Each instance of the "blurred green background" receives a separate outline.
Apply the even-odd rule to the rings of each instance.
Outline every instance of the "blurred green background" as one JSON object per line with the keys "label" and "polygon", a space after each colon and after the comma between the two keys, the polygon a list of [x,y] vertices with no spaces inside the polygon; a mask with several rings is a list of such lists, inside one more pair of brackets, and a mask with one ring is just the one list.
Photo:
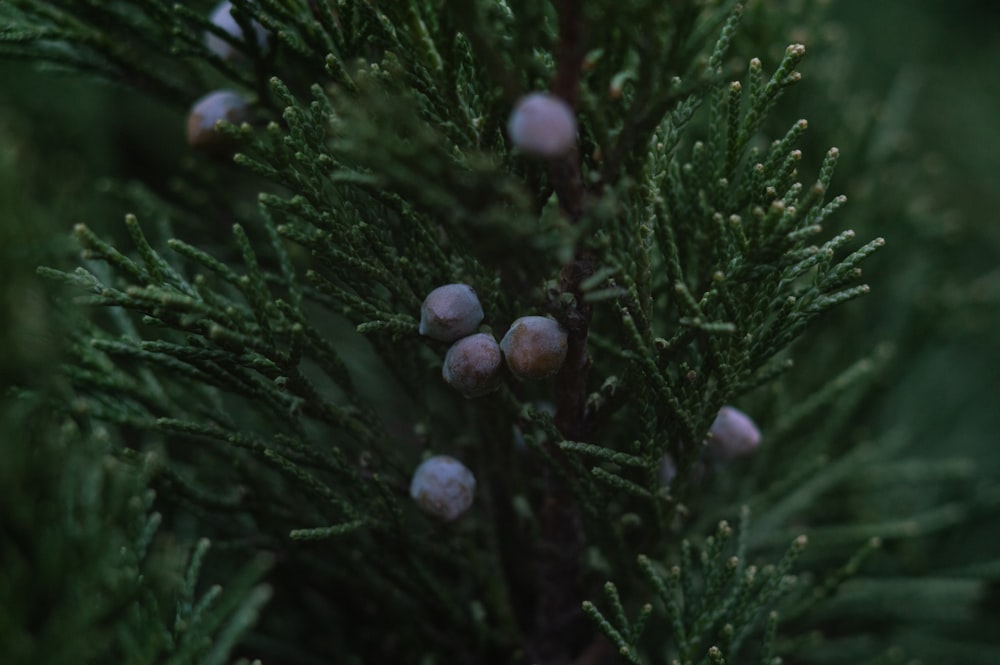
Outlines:
{"label": "blurred green background", "polygon": [[[801,34],[769,35],[779,44],[802,40],[810,48],[802,68],[803,84],[779,106],[788,119],[804,117],[811,123],[807,159],[816,163],[831,144],[843,153],[833,189],[847,194],[850,202],[837,223],[856,230],[860,239],[884,236],[888,245],[865,269],[873,293],[825,318],[797,348],[810,351],[798,371],[812,374],[803,383],[814,385],[885,341],[892,342],[895,360],[857,426],[877,432],[902,424],[912,436],[915,454],[972,457],[983,472],[984,491],[994,487],[1000,474],[1000,192],[1000,76],[1000,3],[989,0],[882,0],[877,2],[798,3],[806,14],[825,4],[830,20]],[[38,264],[72,267],[77,252],[71,238],[73,224],[86,223],[103,233],[122,234],[123,203],[102,192],[104,182],[137,180],[161,192],[185,157],[182,108],[170,108],[111,85],[17,62],[0,62],[0,385],[59,385],[58,354],[67,327],[75,324],[55,312],[49,287],[33,273]],[[1000,524],[974,518],[967,527],[942,533],[912,565],[947,570],[989,560],[1000,561]],[[768,25],[749,25],[766,36]]]}

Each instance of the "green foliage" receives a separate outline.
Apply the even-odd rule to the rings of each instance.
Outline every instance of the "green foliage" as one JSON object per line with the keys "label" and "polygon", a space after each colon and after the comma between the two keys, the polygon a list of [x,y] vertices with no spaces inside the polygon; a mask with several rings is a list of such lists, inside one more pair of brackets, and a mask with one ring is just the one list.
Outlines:
{"label": "green foliage", "polygon": [[[886,651],[879,628],[938,626],[937,606],[968,615],[987,596],[989,573],[922,579],[893,566],[932,536],[996,513],[1000,494],[976,484],[967,460],[898,459],[917,434],[905,424],[871,433],[854,426],[897,367],[889,344],[868,352],[839,338],[828,368],[809,355],[816,338],[798,341],[818,324],[852,330],[841,305],[869,292],[860,268],[885,242],[843,226],[845,196],[831,194],[840,150],[816,145],[807,121],[779,119],[780,102],[800,81],[805,47],[744,52],[744,41],[787,23],[773,3],[693,2],[503,2],[235,1],[236,19],[269,29],[269,49],[237,41],[207,23],[209,3],[14,1],[0,7],[0,55],[45,62],[137,88],[180,109],[215,85],[235,86],[254,97],[254,121],[220,128],[240,146],[231,161],[187,155],[164,188],[125,182],[108,188],[128,208],[124,229],[108,230],[99,218],[74,225],[83,258],[75,269],[39,268],[93,314],[72,327],[62,375],[76,398],[56,401],[79,422],[56,438],[112,492],[110,502],[88,504],[79,539],[94,551],[79,579],[135,610],[110,617],[113,655],[129,662],[224,662],[268,596],[258,563],[235,575],[227,570],[263,553],[277,558],[269,577],[276,596],[245,642],[247,653],[282,662],[567,662],[608,642],[626,662],[861,662]],[[532,385],[507,379],[498,394],[469,402],[438,377],[445,348],[417,335],[419,303],[432,288],[456,280],[475,286],[497,338],[518,315],[550,314],[570,332],[570,360],[555,381]],[[146,588],[146,549],[154,532],[149,503],[113,499],[142,495],[151,482],[173,534],[208,534],[219,552],[226,591],[194,592],[207,541],[199,541],[184,573],[165,583],[179,598],[175,619],[164,623],[162,596]],[[580,145],[567,157],[540,164],[506,145],[504,123],[518,95],[548,87],[578,108]],[[406,496],[410,473],[424,453],[460,456],[477,476],[477,499],[471,513],[451,526],[432,523]],[[709,427],[722,405],[739,401],[761,423],[766,442],[754,459],[722,464],[705,450]],[[245,57],[225,61],[203,46],[206,29],[242,48]],[[907,609],[872,602],[890,591],[902,595],[926,581]],[[76,532],[58,520],[34,542],[55,542]],[[869,562],[881,576],[855,578],[880,541],[890,550]],[[84,634],[97,620],[80,611],[68,618]],[[45,483],[73,496],[74,484],[58,475]],[[679,472],[667,485],[660,474],[667,455]],[[48,581],[75,569],[62,563],[41,574]],[[857,607],[875,607],[872,624],[857,621]],[[9,621],[13,635],[30,633],[24,622]],[[723,521],[741,514],[736,533]]]}
{"label": "green foliage", "polygon": [[227,662],[236,643],[255,622],[271,591],[258,582],[269,567],[265,558],[252,562],[221,586],[198,589],[199,570],[210,546],[203,538],[190,554],[172,539],[156,538],[161,529],[162,514],[149,510],[154,498],[145,481],[157,464],[154,454],[110,455],[107,430],[82,428],[67,415],[51,418],[51,407],[28,396],[3,411],[4,464],[0,473],[0,502],[4,507],[0,553],[0,637],[6,662],[81,663],[137,663],[206,664]]}
{"label": "green foliage", "polygon": [[[842,566],[822,580],[802,579],[792,573],[793,567],[809,540],[803,535],[796,537],[778,563],[759,566],[746,563],[751,544],[747,533],[749,509],[744,506],[735,543],[733,530],[726,521],[719,522],[715,535],[707,537],[699,552],[687,539],[681,542],[679,562],[667,567],[639,554],[638,564],[649,587],[655,592],[659,611],[666,614],[671,638],[664,644],[665,633],[651,634],[641,648],[639,641],[655,610],[652,603],[642,604],[634,624],[628,620],[616,585],[608,581],[603,588],[613,614],[611,621],[590,601],[584,601],[584,610],[630,663],[642,663],[641,652],[664,654],[674,662],[759,662],[764,665],[782,661],[776,654],[788,645],[777,645],[775,639],[780,617],[795,619],[838,591],[845,579],[856,574],[861,564],[881,543],[873,538]],[[750,636],[759,637],[759,642],[747,642]]]}

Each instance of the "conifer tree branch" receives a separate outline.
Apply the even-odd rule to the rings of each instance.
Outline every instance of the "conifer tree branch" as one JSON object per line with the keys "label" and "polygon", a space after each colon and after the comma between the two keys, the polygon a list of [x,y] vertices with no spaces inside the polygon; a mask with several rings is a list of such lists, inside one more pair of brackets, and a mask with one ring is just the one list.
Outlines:
{"label": "conifer tree branch", "polygon": [[[535,631],[528,651],[535,660],[547,663],[569,663],[574,646],[585,629],[581,610],[580,559],[584,544],[584,537],[580,514],[569,487],[549,472],[546,481],[546,493],[540,510],[541,538],[538,547],[537,575],[540,582],[535,619]],[[592,316],[592,306],[584,300],[581,284],[593,274],[593,260],[588,251],[578,251],[574,260],[560,271],[559,292],[572,294],[574,303],[561,317],[568,332],[568,350],[566,360],[556,379],[556,425],[565,439],[582,440],[585,431],[584,410],[587,397],[587,377],[591,363],[587,348],[587,338]],[[552,90],[574,109],[579,97],[580,74],[584,52],[583,31],[583,15],[579,0],[561,0],[558,4],[560,38],[557,55],[557,70]],[[549,175],[563,210],[572,224],[578,224],[584,215],[584,194],[579,153],[575,147],[570,153],[550,164]],[[549,441],[550,454],[565,465],[570,464],[555,442]]]}
{"label": "conifer tree branch", "polygon": [[[854,243],[854,232],[825,226],[846,198],[827,200],[837,149],[829,152],[814,186],[800,174],[810,158],[803,120],[767,148],[779,93],[797,81],[802,48],[793,44],[772,77],[755,58],[745,78],[730,83],[727,51],[739,18],[739,0],[602,3],[550,0],[420,2],[232,0],[244,38],[259,24],[269,32],[267,49],[215,25],[204,12],[164,0],[103,4],[98,0],[16,0],[17,30],[0,29],[0,55],[32,56],[140,87],[181,107],[212,77],[259,93],[252,122],[216,127],[241,148],[233,161],[250,177],[229,182],[220,163],[196,156],[163,194],[124,197],[153,228],[126,217],[132,249],[80,226],[86,269],[39,272],[79,291],[78,304],[100,307],[94,323],[77,330],[64,378],[78,398],[63,408],[74,421],[107,424],[116,456],[137,465],[147,449],[163,459],[155,481],[166,520],[189,513],[228,564],[244,551],[278,551],[274,621],[246,645],[275,658],[300,635],[270,633],[281,621],[321,638],[301,640],[301,660],[505,662],[587,665],[658,660],[693,663],[762,662],[798,652],[794,636],[860,567],[874,540],[832,575],[821,576],[829,558],[871,534],[900,540],[965,523],[975,506],[958,502],[912,514],[880,507],[884,490],[966,477],[937,463],[903,467],[886,455],[902,446],[873,437],[865,447],[848,426],[879,372],[861,364],[807,396],[793,383],[776,384],[774,398],[746,393],[792,365],[787,348],[822,312],[866,292],[860,267],[884,242]],[[414,315],[429,287],[457,280],[477,288],[486,314],[480,331],[497,332],[508,316],[537,305],[521,286],[552,277],[546,310],[567,329],[567,357],[557,376],[533,385],[505,380],[498,394],[464,403],[437,379],[445,346],[420,336]],[[264,600],[267,590],[237,585],[244,609],[230,611],[218,587],[194,594],[205,541],[190,560],[174,635],[180,655],[196,655],[210,637],[227,652]],[[580,113],[582,139],[566,155],[522,160],[505,139],[502,117],[525,91],[545,87]],[[478,485],[469,515],[437,525],[408,500],[406,480],[418,455],[450,453],[472,465]],[[705,435],[721,404],[736,400],[760,421],[766,442],[753,461],[718,460]],[[758,514],[753,533],[742,523],[735,543],[725,522],[709,537],[710,525],[745,502]],[[812,570],[799,580],[790,571],[805,541],[797,538],[783,560],[776,550],[802,531],[819,544],[804,561]],[[129,547],[142,559],[159,518],[153,514]],[[243,51],[233,61],[207,52],[206,34]],[[227,242],[221,229],[192,223],[218,217],[235,227]],[[866,582],[848,590],[864,603],[881,589]],[[844,496],[844,520],[828,512],[833,495]],[[874,507],[873,519],[858,523],[853,506]],[[755,26],[772,17],[750,2]],[[176,225],[192,244],[173,238]]]}
{"label": "conifer tree branch", "polygon": [[[588,331],[592,315],[592,308],[583,298],[582,283],[594,274],[593,259],[587,251],[580,251],[573,262],[563,268],[560,277],[560,292],[574,295],[575,303],[565,320],[569,334],[569,348],[566,361],[557,378],[557,402],[556,425],[567,439],[581,439],[583,411],[586,398],[586,379],[590,364],[586,347]],[[560,37],[557,56],[557,69],[552,91],[574,108],[579,98],[580,75],[584,53],[583,14],[579,0],[561,0],[558,4]],[[562,207],[573,224],[578,224],[583,216],[583,185],[578,151],[574,150],[551,165],[549,174]]]}

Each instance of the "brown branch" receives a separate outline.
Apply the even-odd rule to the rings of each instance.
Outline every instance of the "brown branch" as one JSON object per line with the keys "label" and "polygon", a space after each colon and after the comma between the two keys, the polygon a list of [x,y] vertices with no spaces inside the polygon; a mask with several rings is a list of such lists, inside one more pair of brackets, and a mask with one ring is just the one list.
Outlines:
{"label": "brown branch", "polygon": [[[556,425],[566,438],[577,440],[584,434],[583,414],[586,397],[586,379],[591,364],[587,349],[587,339],[592,313],[591,306],[584,301],[580,284],[594,273],[593,260],[588,252],[578,251],[574,261],[563,268],[560,277],[560,292],[573,294],[575,298],[574,309],[567,314],[563,322],[569,333],[567,359],[556,380],[557,411]],[[556,75],[553,84],[553,92],[575,108],[579,97],[581,72],[585,53],[583,13],[580,0],[558,0],[560,40],[558,46]],[[563,209],[573,224],[579,223],[584,213],[584,191],[579,152],[575,147],[570,153],[550,164],[550,178]]]}
{"label": "brown branch", "polygon": [[562,269],[560,277],[560,292],[573,294],[575,301],[573,309],[564,314],[563,323],[568,332],[568,348],[566,360],[556,379],[556,425],[565,438],[572,440],[581,440],[587,437],[587,427],[584,418],[584,412],[587,395],[587,379],[591,364],[587,344],[592,315],[592,306],[584,300],[581,283],[594,273],[593,258],[588,251],[580,251],[572,262]]}
{"label": "brown branch", "polygon": [[[564,100],[574,110],[578,104],[580,88],[580,75],[585,54],[584,39],[584,23],[580,0],[558,0],[560,40],[557,49],[557,70],[552,85],[552,92]],[[582,218],[584,194],[579,153],[575,147],[566,155],[550,163],[549,176],[563,209],[575,225]]]}
{"label": "brown branch", "polygon": [[570,665],[574,653],[587,638],[587,627],[581,607],[580,576],[580,557],[584,544],[583,532],[578,509],[566,486],[555,479],[550,472],[546,480],[548,485],[539,516],[542,535],[536,551],[536,572],[538,583],[533,635],[526,651],[532,662],[542,665]]}
{"label": "brown branch", "polygon": [[558,0],[557,6],[560,38],[557,55],[557,70],[552,89],[553,93],[564,99],[571,107],[575,108],[579,99],[580,74],[585,53],[585,48],[583,35],[584,25],[581,0]]}
{"label": "brown branch", "polygon": [[[541,536],[536,556],[537,592],[534,630],[526,650],[533,662],[549,665],[568,665],[590,640],[590,631],[581,609],[582,599],[580,561],[585,542],[579,510],[570,489],[550,470],[546,476],[546,490],[539,513]],[[591,363],[587,348],[587,341],[592,314],[591,306],[583,301],[581,283],[593,273],[593,260],[588,252],[579,251],[573,262],[564,267],[560,275],[560,291],[575,295],[575,306],[560,317],[568,332],[568,350],[566,360],[556,379],[556,425],[566,439],[580,440],[585,434],[584,410],[587,394],[587,377]],[[580,0],[558,0],[560,40],[557,55],[557,71],[551,90],[575,109],[579,97],[580,75],[584,55],[583,16]],[[573,224],[578,224],[584,213],[584,190],[578,149],[549,163],[549,177],[563,210]],[[548,452],[571,472],[562,452],[554,442],[550,442]]]}
{"label": "brown branch", "polygon": [[561,207],[574,225],[581,220],[584,210],[584,193],[578,148],[574,146],[570,152],[563,156],[549,162],[548,169],[549,179],[558,198]]}

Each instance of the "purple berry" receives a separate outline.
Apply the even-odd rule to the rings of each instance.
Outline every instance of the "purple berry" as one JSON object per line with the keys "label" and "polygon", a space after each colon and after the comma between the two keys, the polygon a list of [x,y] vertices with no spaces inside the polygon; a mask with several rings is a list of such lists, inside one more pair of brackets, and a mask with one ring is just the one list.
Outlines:
{"label": "purple berry", "polygon": [[484,318],[483,310],[474,290],[466,284],[457,283],[442,286],[435,289],[428,294],[422,305],[419,333],[440,341],[452,342],[474,333]]}
{"label": "purple berry", "polygon": [[669,486],[677,475],[677,467],[671,455],[668,453],[663,456],[659,470],[659,480],[661,486]]}
{"label": "purple berry", "polygon": [[503,359],[500,348],[493,336],[485,333],[480,333],[467,336],[454,343],[447,352],[442,370],[443,377],[447,383],[458,390],[467,398],[482,396],[493,391],[499,387]]}
{"label": "purple berry", "polygon": [[759,447],[761,440],[761,433],[753,421],[744,413],[730,406],[723,406],[720,410],[710,429],[708,441],[709,451],[719,460],[730,460],[751,454]]}
{"label": "purple berry", "polygon": [[425,512],[444,521],[452,521],[466,511],[473,503],[476,482],[472,472],[458,460],[446,455],[439,455],[427,459],[418,466],[413,476],[410,487],[410,495]]}
{"label": "purple berry", "polygon": [[527,153],[549,158],[561,156],[570,150],[576,142],[577,128],[576,118],[572,109],[564,100],[547,93],[532,93],[521,98],[516,104],[510,116],[507,128],[509,137],[514,145]]}
{"label": "purple berry", "polygon": [[241,94],[232,91],[220,90],[208,94],[196,101],[189,114],[187,124],[187,140],[192,147],[208,149],[224,149],[230,146],[229,138],[216,129],[216,123],[223,119],[236,125],[249,120],[248,102]]}
{"label": "purple berry", "polygon": [[500,343],[508,368],[515,377],[521,380],[531,380],[544,379],[557,373],[565,360],[568,348],[568,334],[559,323],[552,319],[539,316],[527,316],[515,320]]}
{"label": "purple berry", "polygon": [[[246,37],[241,27],[231,14],[232,3],[227,0],[217,5],[210,16],[211,23],[230,35],[238,41],[245,41]],[[226,60],[234,60],[244,55],[229,42],[210,32],[205,33],[205,45],[208,50]],[[262,51],[266,50],[268,43],[268,31],[254,19],[251,23],[258,47]]]}

